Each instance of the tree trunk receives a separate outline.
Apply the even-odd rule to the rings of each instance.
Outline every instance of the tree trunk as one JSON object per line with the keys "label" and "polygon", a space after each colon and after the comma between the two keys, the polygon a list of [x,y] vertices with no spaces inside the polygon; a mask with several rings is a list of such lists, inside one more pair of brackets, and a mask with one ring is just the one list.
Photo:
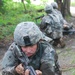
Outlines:
{"label": "tree trunk", "polygon": [[71,16],[70,9],[70,0],[63,0],[63,17],[65,17],[67,15]]}
{"label": "tree trunk", "polygon": [[23,4],[25,11],[26,13],[26,7],[24,1],[25,0],[21,0],[21,1]]}
{"label": "tree trunk", "polygon": [[70,9],[70,0],[55,0],[58,4],[58,8],[61,12],[63,16],[64,17],[68,15],[71,16]]}
{"label": "tree trunk", "polygon": [[54,0],[57,2],[58,6],[58,10],[60,10],[62,14],[62,11],[63,5],[62,0]]}

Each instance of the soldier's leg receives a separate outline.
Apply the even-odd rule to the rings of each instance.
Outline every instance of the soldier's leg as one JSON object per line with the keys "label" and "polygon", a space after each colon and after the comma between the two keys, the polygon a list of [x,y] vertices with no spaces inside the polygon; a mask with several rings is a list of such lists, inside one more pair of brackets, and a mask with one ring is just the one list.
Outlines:
{"label": "soldier's leg", "polygon": [[59,42],[59,39],[54,39],[54,41],[53,46],[57,46]]}
{"label": "soldier's leg", "polygon": [[65,43],[63,38],[61,38],[59,39],[59,43],[62,49],[63,48],[65,47]]}

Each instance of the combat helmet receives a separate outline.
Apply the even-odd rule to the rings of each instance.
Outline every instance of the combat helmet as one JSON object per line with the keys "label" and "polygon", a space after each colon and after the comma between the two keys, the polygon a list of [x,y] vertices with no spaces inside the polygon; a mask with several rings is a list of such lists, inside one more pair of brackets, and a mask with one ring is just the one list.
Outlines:
{"label": "combat helmet", "polygon": [[52,5],[48,4],[44,7],[46,8],[44,9],[46,13],[50,13],[54,10],[53,9]]}
{"label": "combat helmet", "polygon": [[54,9],[58,9],[58,4],[56,2],[52,2],[51,4]]}
{"label": "combat helmet", "polygon": [[[39,40],[44,39],[45,40],[46,39],[46,35],[45,38],[43,37],[44,35],[43,34],[38,27],[34,22],[22,22],[18,24],[15,29],[14,34],[14,40],[17,45],[22,46],[29,46],[37,43]],[[47,36],[47,38],[48,38],[48,37]]]}

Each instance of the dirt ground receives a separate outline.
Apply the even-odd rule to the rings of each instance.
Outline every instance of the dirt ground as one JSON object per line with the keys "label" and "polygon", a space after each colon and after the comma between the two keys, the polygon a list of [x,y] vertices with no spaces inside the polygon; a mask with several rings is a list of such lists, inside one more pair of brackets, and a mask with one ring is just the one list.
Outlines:
{"label": "dirt ground", "polygon": [[[66,43],[66,47],[62,49],[56,49],[57,52],[59,57],[59,63],[62,71],[62,75],[74,75],[75,73],[75,34],[70,36],[64,36],[66,37],[65,41]],[[74,74],[73,72],[74,70]]]}
{"label": "dirt ground", "polygon": [[[75,33],[72,35],[65,35],[64,38],[66,45],[66,47],[61,49],[57,48],[56,49],[57,52],[59,57],[59,63],[62,71],[62,75],[75,75]],[[74,25],[74,29],[75,27],[75,18],[73,17],[67,22],[71,23],[71,21]]]}
{"label": "dirt ground", "polygon": [[[75,73],[75,69],[74,71],[75,67],[75,34],[71,35],[65,35],[64,41],[65,39],[66,47],[64,48],[56,48],[57,54],[58,52],[59,60],[60,67],[62,71],[62,75],[74,75],[73,72]],[[2,58],[4,54],[7,50],[9,45],[11,44],[13,40],[12,41],[8,40],[10,41],[3,40],[1,41],[0,42],[0,75],[1,75],[1,64]],[[68,21],[69,23],[73,22],[75,28],[75,18],[73,17]]]}

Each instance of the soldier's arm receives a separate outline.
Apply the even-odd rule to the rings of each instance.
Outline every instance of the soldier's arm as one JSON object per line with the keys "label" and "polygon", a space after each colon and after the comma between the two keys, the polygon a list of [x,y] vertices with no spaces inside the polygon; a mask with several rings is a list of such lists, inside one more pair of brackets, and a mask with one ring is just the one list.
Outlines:
{"label": "soldier's arm", "polygon": [[15,57],[14,55],[12,46],[10,46],[10,47],[6,53],[5,54],[2,61],[2,75],[5,75],[16,74],[15,68],[17,60],[16,62]]}
{"label": "soldier's arm", "polygon": [[52,47],[47,47],[44,52],[41,62],[41,70],[43,74],[44,75],[55,75],[55,68],[54,70],[55,64],[55,58],[54,60],[55,53],[54,55],[55,52]]}
{"label": "soldier's arm", "polygon": [[40,29],[43,30],[45,29],[47,25],[46,26],[45,19],[43,17],[40,25]]}
{"label": "soldier's arm", "polygon": [[49,16],[44,16],[46,17],[43,17],[40,25],[40,29],[46,33],[46,34],[50,34],[52,31],[50,23],[51,25],[51,18],[50,20]]}

